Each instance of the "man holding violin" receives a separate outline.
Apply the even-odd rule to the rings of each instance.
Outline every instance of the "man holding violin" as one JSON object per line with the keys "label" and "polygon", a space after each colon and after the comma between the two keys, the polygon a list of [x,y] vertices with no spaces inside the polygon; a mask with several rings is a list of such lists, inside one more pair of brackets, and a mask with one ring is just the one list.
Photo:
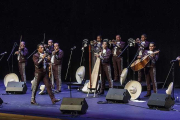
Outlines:
{"label": "man holding violin", "polygon": [[119,79],[122,71],[121,68],[121,61],[122,57],[120,56],[121,57],[117,57],[121,54],[123,47],[124,49],[125,43],[126,42],[121,41],[121,36],[120,35],[116,35],[116,40],[113,41],[113,39],[111,44],[110,44],[112,49],[112,53],[113,55],[112,59],[114,71],[114,81],[117,81],[119,76]]}
{"label": "man holding violin", "polygon": [[21,81],[26,83],[26,77],[25,68],[27,60],[28,50],[25,46],[25,42],[23,41],[20,43],[19,50],[14,53],[18,56],[17,57],[19,70],[21,77]]}
{"label": "man holding violin", "polygon": [[61,81],[62,83],[61,78],[61,74],[62,64],[64,53],[59,47],[59,43],[54,43],[54,51],[52,53],[51,62],[52,66],[52,70],[54,78],[56,82],[56,89],[55,91],[56,93],[61,92]]}

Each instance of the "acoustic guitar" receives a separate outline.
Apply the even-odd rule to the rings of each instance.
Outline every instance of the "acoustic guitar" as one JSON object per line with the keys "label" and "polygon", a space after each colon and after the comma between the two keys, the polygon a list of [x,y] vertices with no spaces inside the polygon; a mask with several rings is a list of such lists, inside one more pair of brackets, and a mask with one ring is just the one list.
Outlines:
{"label": "acoustic guitar", "polygon": [[140,59],[138,59],[131,64],[131,66],[130,66],[133,71],[138,71],[142,69],[149,63],[150,59],[150,55],[159,53],[161,51],[158,51],[160,50],[156,51],[152,53],[147,55]]}

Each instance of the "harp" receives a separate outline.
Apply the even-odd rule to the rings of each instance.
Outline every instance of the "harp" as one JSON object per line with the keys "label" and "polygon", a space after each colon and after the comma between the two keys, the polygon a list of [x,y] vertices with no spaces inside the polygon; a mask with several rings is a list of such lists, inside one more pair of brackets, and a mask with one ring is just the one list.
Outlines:
{"label": "harp", "polygon": [[[93,90],[94,94],[94,98],[97,90],[98,79],[100,66],[100,58],[97,57],[95,64],[93,68],[92,73],[90,76],[90,80],[87,84],[88,90],[89,88],[87,96],[88,97],[89,92]],[[100,52],[99,54],[101,54]]]}

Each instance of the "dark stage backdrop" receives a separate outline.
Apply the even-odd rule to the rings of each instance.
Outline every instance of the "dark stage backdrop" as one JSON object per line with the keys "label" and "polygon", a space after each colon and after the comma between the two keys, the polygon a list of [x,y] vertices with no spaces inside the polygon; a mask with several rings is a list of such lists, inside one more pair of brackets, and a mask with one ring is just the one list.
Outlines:
{"label": "dark stage backdrop", "polygon": [[[46,41],[51,38],[55,42],[59,42],[61,48],[65,53],[62,72],[62,76],[63,82],[65,76],[71,47],[77,46],[73,53],[72,62],[72,80],[75,81],[75,73],[80,63],[82,40],[86,38],[90,40],[96,39],[96,36],[100,34],[105,38],[114,39],[116,34],[120,34],[123,41],[127,42],[128,38],[135,38],[140,37],[141,34],[146,33],[148,36],[148,41],[153,41],[157,43],[157,48],[161,50],[157,68],[157,81],[164,81],[170,68],[170,60],[175,59],[180,53],[180,44],[179,40],[180,26],[179,22],[180,18],[179,13],[179,1],[177,0],[172,1],[158,0],[151,0],[147,1],[143,0],[101,0],[60,0],[38,1],[32,2],[34,1],[21,0],[17,1],[13,0],[8,0],[4,1],[1,1],[0,6],[0,52],[7,51],[8,53],[2,60],[0,63],[0,78],[3,79],[6,74],[10,73],[8,66],[7,58],[15,41],[19,44],[20,35],[22,35],[30,54],[36,49],[36,45],[43,40],[43,34],[46,33]],[[30,58],[26,69],[27,79],[29,80],[33,79],[34,73],[34,66],[31,58]],[[175,65],[175,77],[176,85],[180,85],[180,70],[177,62]],[[86,67],[86,79],[89,79],[88,70],[88,48],[85,51],[85,59],[84,63]],[[14,56],[14,72],[19,75],[18,70],[16,56]],[[130,61],[133,57],[137,48],[130,48]],[[127,55],[126,57],[127,52],[123,53],[124,59],[124,67],[127,67],[126,61]],[[167,82],[169,83],[172,79],[171,75]],[[11,69],[12,58],[9,62]],[[131,72],[131,79],[132,77],[132,69]]]}

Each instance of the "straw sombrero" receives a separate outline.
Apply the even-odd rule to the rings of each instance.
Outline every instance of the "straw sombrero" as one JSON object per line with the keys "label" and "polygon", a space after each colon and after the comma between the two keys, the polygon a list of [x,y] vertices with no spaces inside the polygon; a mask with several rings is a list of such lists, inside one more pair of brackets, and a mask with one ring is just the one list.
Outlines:
{"label": "straw sombrero", "polygon": [[171,95],[173,87],[173,83],[172,81],[169,85],[167,91],[166,89],[166,94]]}
{"label": "straw sombrero", "polygon": [[120,77],[120,81],[121,85],[123,84],[126,79],[128,71],[127,67],[126,69],[125,67],[122,72]]}
{"label": "straw sombrero", "polygon": [[127,89],[131,96],[131,100],[135,100],[136,99],[140,96],[142,89],[142,88],[141,84],[137,81],[132,80],[130,81],[126,84],[124,89]]}

